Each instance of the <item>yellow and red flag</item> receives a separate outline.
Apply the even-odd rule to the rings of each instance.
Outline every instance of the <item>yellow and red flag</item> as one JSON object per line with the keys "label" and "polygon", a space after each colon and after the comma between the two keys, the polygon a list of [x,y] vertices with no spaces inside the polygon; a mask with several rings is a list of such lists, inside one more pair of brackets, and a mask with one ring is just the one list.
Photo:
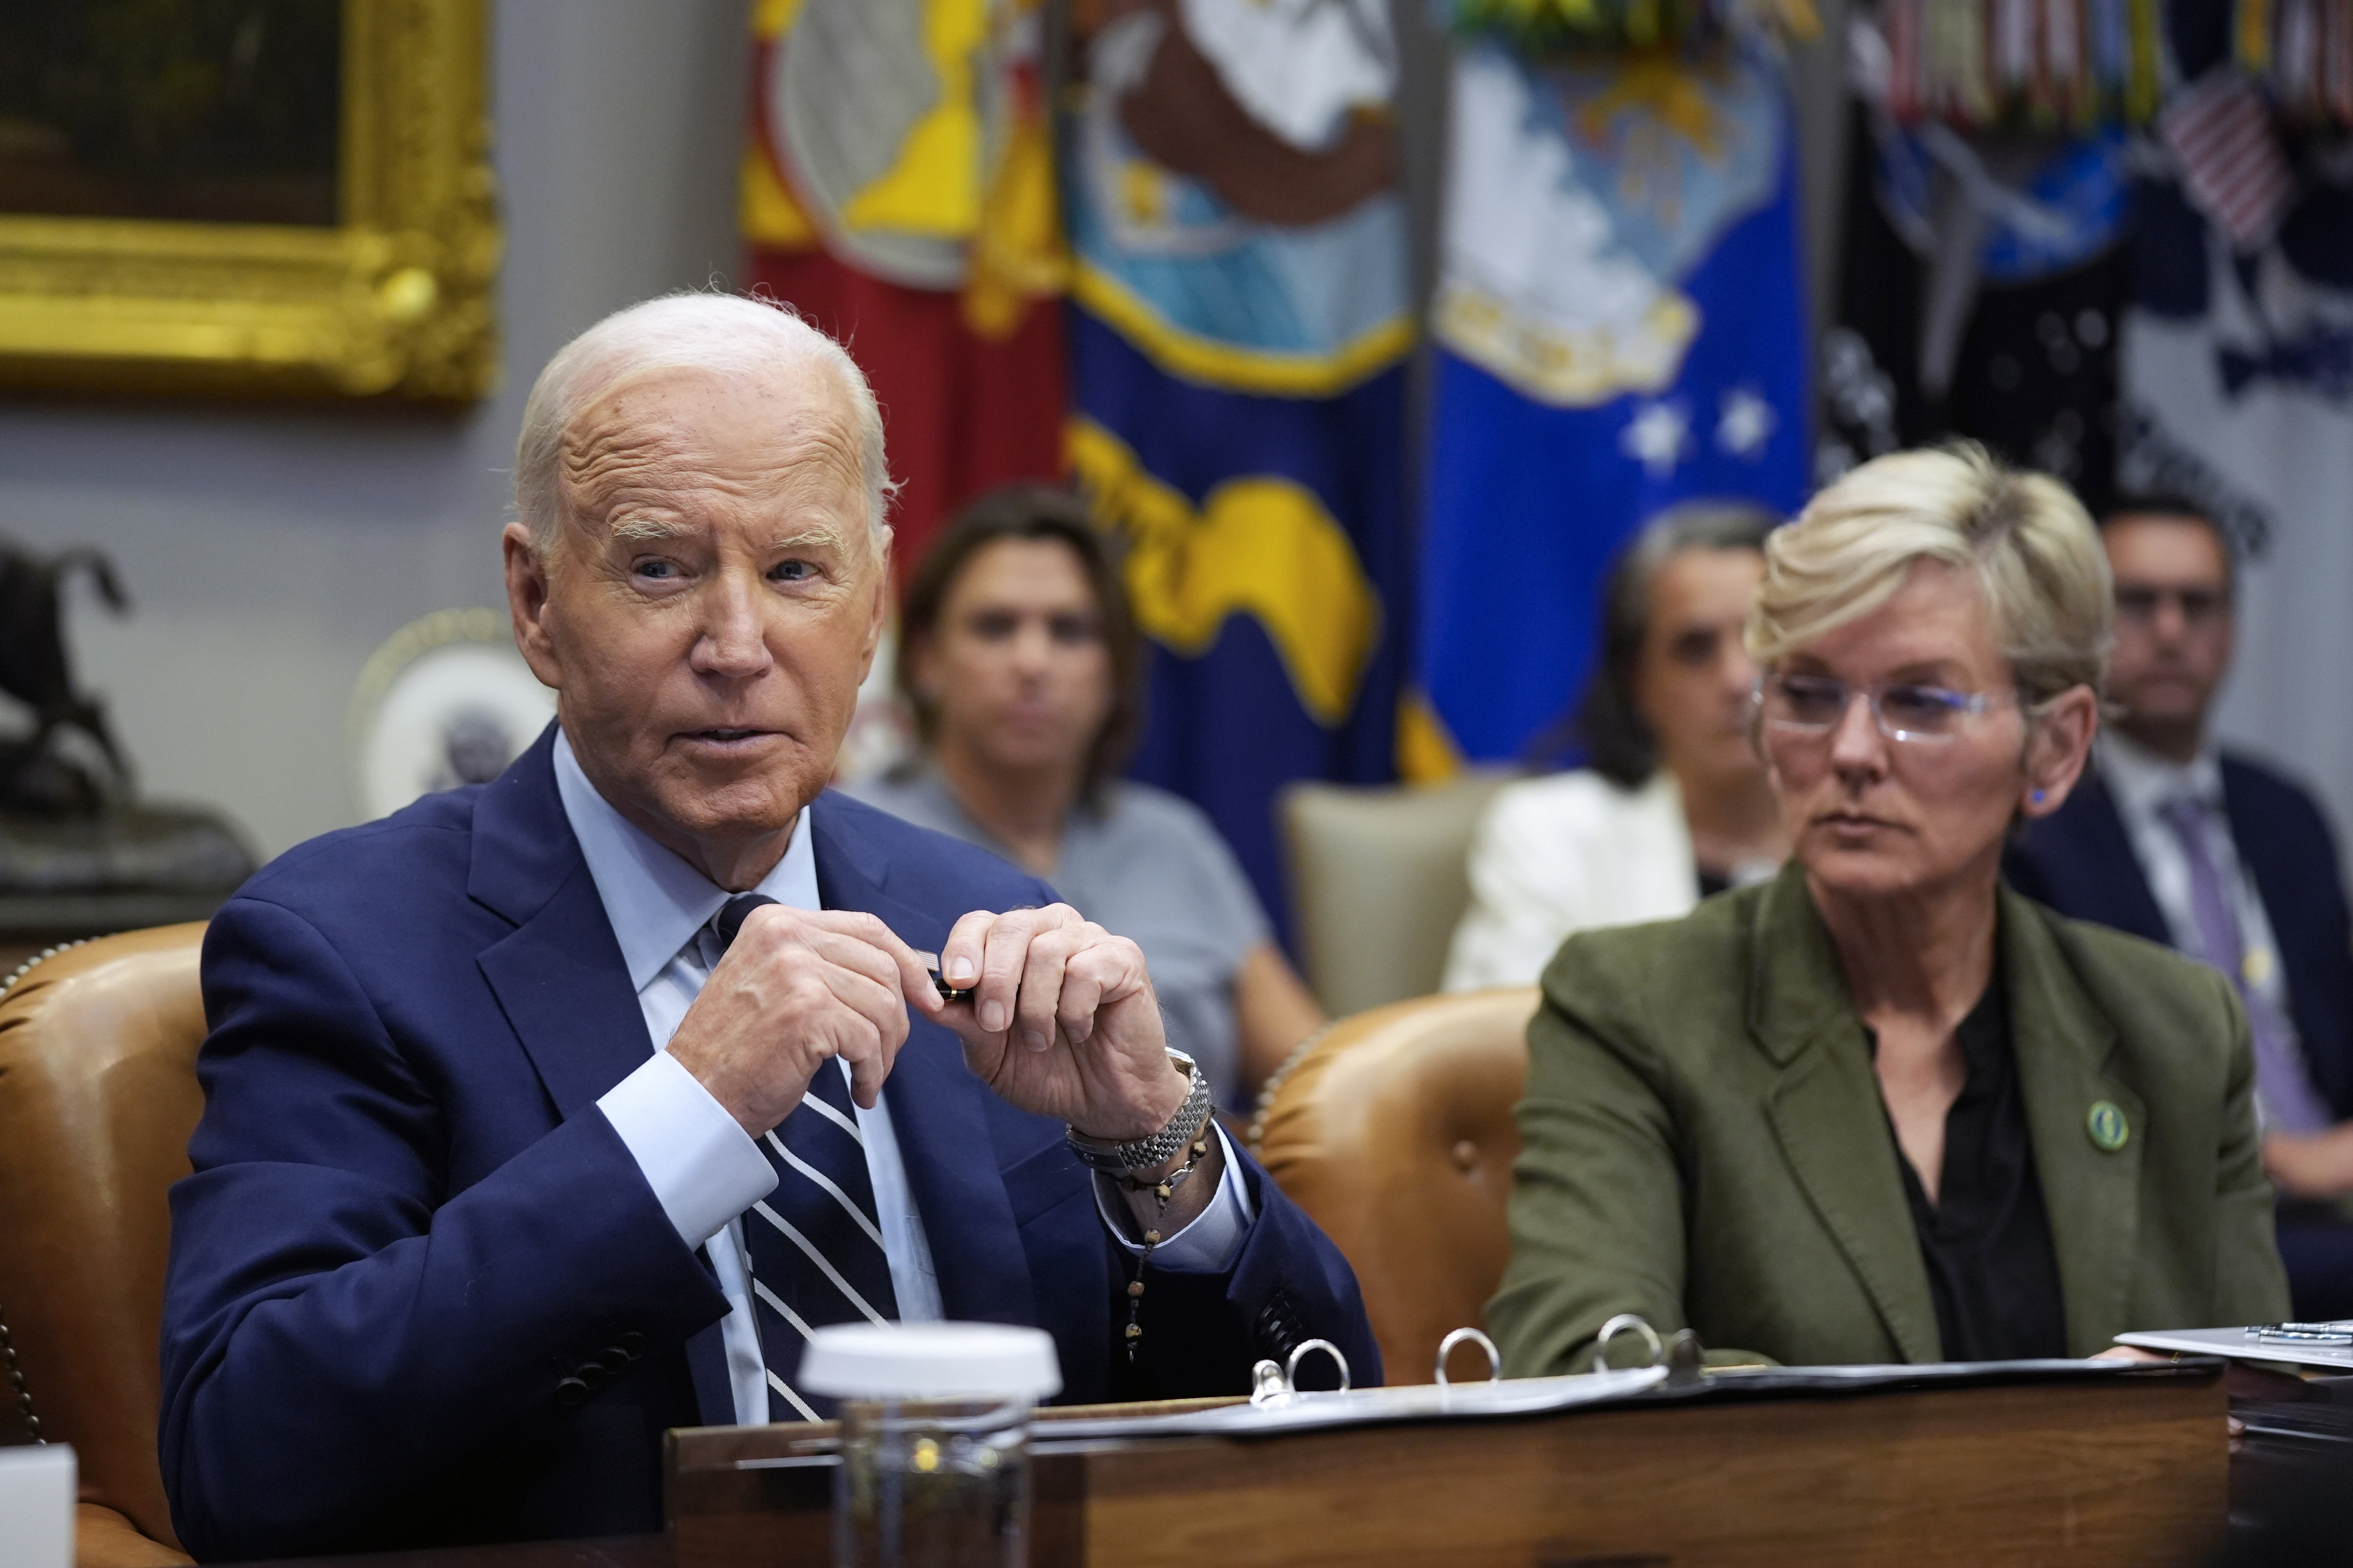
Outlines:
{"label": "yellow and red flag", "polygon": [[944,519],[977,494],[1000,484],[1060,473],[1065,388],[1060,294],[1068,268],[1056,200],[1050,131],[1039,75],[1039,0],[759,0],[753,16],[754,86],[739,192],[748,288],[790,303],[850,348],[881,399],[893,472],[903,482],[895,516],[901,578]]}

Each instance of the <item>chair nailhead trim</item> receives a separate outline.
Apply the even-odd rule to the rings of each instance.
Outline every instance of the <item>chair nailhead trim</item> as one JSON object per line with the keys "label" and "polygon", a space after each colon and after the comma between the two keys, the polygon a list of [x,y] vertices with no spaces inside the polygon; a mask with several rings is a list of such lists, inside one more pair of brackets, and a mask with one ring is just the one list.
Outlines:
{"label": "chair nailhead trim", "polygon": [[[0,1309],[0,1370],[4,1370],[7,1384],[14,1394],[24,1427],[36,1445],[47,1445],[23,1374],[18,1355],[5,1321],[5,1309]],[[80,939],[49,947],[19,965],[0,986],[0,998],[4,998],[39,963],[80,945],[89,939]]]}
{"label": "chair nailhead trim", "polygon": [[1332,1020],[1316,1029],[1300,1042],[1261,1085],[1245,1136],[1246,1148],[1255,1157],[1260,1154],[1266,1116],[1285,1079],[1332,1031],[1341,1020]]}
{"label": "chair nailhead trim", "polygon": [[5,1367],[6,1380],[16,1397],[26,1430],[35,1444],[46,1446],[47,1442],[41,1432],[41,1424],[34,1410],[33,1403],[21,1371],[18,1355],[5,1320],[5,1310],[0,1310],[0,1367]]}
{"label": "chair nailhead trim", "polygon": [[0,998],[4,998],[35,968],[44,962],[81,945],[93,939],[83,938],[51,946],[26,961],[8,975],[5,982],[0,982]]}

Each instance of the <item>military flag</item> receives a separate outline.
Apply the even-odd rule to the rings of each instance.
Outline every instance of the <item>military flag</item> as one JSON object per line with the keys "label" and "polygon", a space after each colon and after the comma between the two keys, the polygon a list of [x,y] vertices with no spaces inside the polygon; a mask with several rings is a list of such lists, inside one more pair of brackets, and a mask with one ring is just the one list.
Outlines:
{"label": "military flag", "polygon": [[1700,47],[1637,49],[1539,63],[1489,39],[1464,45],[1454,68],[1440,279],[1433,305],[1435,403],[1425,481],[1416,692],[1399,742],[1409,776],[1440,778],[1470,762],[1513,760],[1564,715],[1585,678],[1596,637],[1599,574],[1610,555],[1650,514],[1688,498],[1748,498],[1786,511],[1800,502],[1809,480],[1808,359],[1790,111],[1780,58],[1765,42],[1746,37]]}
{"label": "military flag", "polygon": [[[2184,85],[2158,121],[2174,164],[2146,163],[2135,191],[2130,302],[2122,320],[2117,477],[2120,490],[2181,497],[2202,507],[2234,541],[2240,563],[2236,655],[2216,718],[2224,739],[2278,757],[2312,781],[2330,805],[2340,834],[2353,820],[2353,711],[2335,695],[2336,674],[2353,666],[2353,626],[2343,608],[2353,573],[2353,169],[2314,128],[2317,114],[2280,81],[2342,80],[2352,116],[2353,43],[2284,32],[2270,53],[2248,59],[2253,5],[2183,0],[2172,16],[2174,57]],[[2235,153],[2216,166],[2216,102],[2248,102],[2250,64],[2273,73],[2261,116],[2231,111]]]}
{"label": "military flag", "polygon": [[1060,472],[1066,384],[1060,294],[1066,272],[1039,62],[1039,0],[761,0],[753,16],[754,89],[740,176],[741,228],[748,247],[745,286],[793,304],[850,347],[881,402],[893,470],[903,485],[894,513],[902,575],[944,517],[986,489]]}
{"label": "military flag", "polygon": [[1397,73],[1385,0],[1127,0],[1082,9],[1082,95],[1065,136],[1071,274],[1072,467],[1127,546],[1126,573],[1141,625],[1153,639],[1149,727],[1134,771],[1202,805],[1225,834],[1278,921],[1282,908],[1272,793],[1293,778],[1390,778],[1404,615],[1402,361],[1413,343],[1404,217],[1389,111]]}

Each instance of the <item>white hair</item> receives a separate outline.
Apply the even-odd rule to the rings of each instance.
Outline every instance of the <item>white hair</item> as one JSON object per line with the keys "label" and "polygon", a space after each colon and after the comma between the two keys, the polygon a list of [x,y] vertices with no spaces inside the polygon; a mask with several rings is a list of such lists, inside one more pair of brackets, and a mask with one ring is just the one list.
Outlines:
{"label": "white hair", "polygon": [[681,292],[640,302],[603,318],[558,351],[540,373],[524,406],[514,469],[514,513],[529,531],[534,550],[544,557],[555,541],[562,514],[560,476],[565,431],[587,403],[622,379],[651,370],[683,367],[731,376],[753,376],[797,363],[818,365],[836,378],[847,398],[856,434],[860,475],[866,494],[870,547],[879,563],[889,542],[888,505],[898,485],[889,477],[879,405],[866,377],[847,351],[786,305],[769,300],[708,292]]}

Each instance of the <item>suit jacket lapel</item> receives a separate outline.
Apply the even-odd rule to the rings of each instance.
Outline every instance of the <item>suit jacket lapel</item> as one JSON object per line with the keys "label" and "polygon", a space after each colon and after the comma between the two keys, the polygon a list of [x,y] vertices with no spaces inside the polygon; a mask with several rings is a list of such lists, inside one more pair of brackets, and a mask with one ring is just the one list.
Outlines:
{"label": "suit jacket lapel", "polygon": [[[990,1134],[987,1087],[968,1071],[958,1037],[944,1027],[917,1019],[885,1085],[885,1098],[940,1286],[944,1311],[950,1320],[1034,1323],[1038,1318],[1025,1255]],[[887,893],[888,859],[832,806],[830,796],[820,796],[810,813],[819,891],[824,908],[871,911],[913,946],[937,951],[957,916],[915,909]]]}
{"label": "suit jacket lapel", "polygon": [[479,963],[562,1118],[570,1119],[647,1060],[653,1047],[603,904],[562,808],[554,776],[552,727],[533,748],[483,794],[476,806],[469,894],[515,923],[516,929],[477,956]]}
{"label": "suit jacket lapel", "polygon": [[2310,904],[2302,895],[2313,873],[2307,852],[2316,846],[2281,839],[2268,831],[2273,824],[2246,802],[2240,765],[2226,757],[2220,762],[2225,814],[2236,854],[2255,886],[2257,896],[2273,925],[2274,941],[2284,947],[2292,938],[2283,928]]}
{"label": "suit jacket lapel", "polygon": [[[535,744],[483,793],[476,805],[468,893],[516,925],[515,930],[478,955],[478,963],[562,1120],[579,1113],[649,1058],[652,1047],[623,957],[556,791],[552,754],[555,726],[552,723]],[[736,1417],[719,1325],[714,1323],[688,1340],[686,1352],[701,1418],[705,1424],[733,1425]]]}
{"label": "suit jacket lapel", "polygon": [[[2037,1173],[2057,1259],[2071,1352],[2084,1356],[2108,1347],[2099,1326],[2126,1321],[2139,1215],[2140,1171],[2147,1123],[2143,1101],[2115,1071],[2116,1036],[2113,1027],[2077,984],[2042,912],[2028,900],[2004,889],[2000,905],[2001,939],[2015,1053]],[[2089,1127],[2093,1108],[2105,1100],[2124,1115],[2126,1132],[2122,1147],[2110,1151],[2094,1142]]]}
{"label": "suit jacket lapel", "polygon": [[1868,1045],[1829,936],[1812,905],[1801,869],[1792,862],[1760,902],[1752,937],[1750,1019],[1758,1044],[1782,1070],[1767,1094],[1767,1115],[1799,1184],[1866,1291],[1888,1334],[1905,1360],[1916,1363],[1939,1360],[1942,1341]]}
{"label": "suit jacket lapel", "polygon": [[2092,887],[2111,889],[2095,918],[2150,941],[2169,946],[2173,938],[2113,795],[2096,772],[2088,773],[2066,809],[2079,818],[2086,847],[2099,870]]}

